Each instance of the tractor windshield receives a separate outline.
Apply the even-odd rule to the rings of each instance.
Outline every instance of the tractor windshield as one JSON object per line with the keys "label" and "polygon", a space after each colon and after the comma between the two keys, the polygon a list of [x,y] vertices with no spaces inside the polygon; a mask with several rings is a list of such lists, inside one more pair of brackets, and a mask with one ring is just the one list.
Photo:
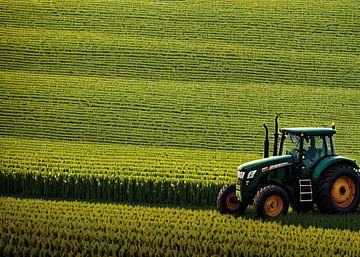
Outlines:
{"label": "tractor windshield", "polygon": [[296,159],[298,159],[300,150],[300,137],[294,134],[283,134],[282,143],[280,150],[280,155],[291,155]]}
{"label": "tractor windshield", "polygon": [[[332,136],[304,136],[303,144],[302,149],[302,158],[311,164],[315,163],[315,162],[323,157],[331,155],[335,155],[335,150],[333,145]],[[299,136],[295,134],[283,134],[279,153],[281,155],[292,155],[295,160],[299,160],[300,154],[300,145],[301,140]]]}

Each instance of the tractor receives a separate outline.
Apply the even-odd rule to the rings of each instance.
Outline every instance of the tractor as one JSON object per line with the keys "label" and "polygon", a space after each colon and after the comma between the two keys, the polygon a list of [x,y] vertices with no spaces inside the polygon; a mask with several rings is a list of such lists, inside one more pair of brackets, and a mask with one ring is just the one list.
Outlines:
{"label": "tractor", "polygon": [[360,176],[359,167],[354,160],[336,154],[333,136],[336,132],[334,123],[331,128],[288,128],[278,129],[278,116],[276,116],[275,126],[273,156],[269,157],[269,147],[268,128],[265,124],[264,158],[240,165],[237,172],[237,183],[225,186],[219,191],[216,204],[218,211],[222,214],[242,215],[246,211],[248,204],[253,204],[256,216],[262,218],[273,218],[287,214],[290,204],[296,212],[303,213],[314,209],[327,214],[343,214],[355,212],[358,206],[360,198]]}

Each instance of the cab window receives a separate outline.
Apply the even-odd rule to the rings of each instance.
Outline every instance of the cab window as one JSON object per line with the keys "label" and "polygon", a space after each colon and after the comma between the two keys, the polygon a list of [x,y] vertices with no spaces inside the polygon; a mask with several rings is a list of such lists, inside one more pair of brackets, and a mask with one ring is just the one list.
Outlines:
{"label": "cab window", "polygon": [[333,143],[334,138],[332,136],[329,136],[325,137],[328,153],[327,151],[328,156],[329,155],[336,155],[335,149],[334,146],[334,141]]}
{"label": "cab window", "polygon": [[303,149],[303,154],[305,157],[305,159],[311,161],[312,163],[323,157],[327,155],[327,149],[326,138],[323,136],[309,136],[304,138]]}
{"label": "cab window", "polygon": [[296,135],[292,134],[284,134],[282,140],[282,144],[280,150],[280,155],[284,154],[287,155],[291,155],[296,159],[294,160],[298,160],[300,151],[300,137]]}

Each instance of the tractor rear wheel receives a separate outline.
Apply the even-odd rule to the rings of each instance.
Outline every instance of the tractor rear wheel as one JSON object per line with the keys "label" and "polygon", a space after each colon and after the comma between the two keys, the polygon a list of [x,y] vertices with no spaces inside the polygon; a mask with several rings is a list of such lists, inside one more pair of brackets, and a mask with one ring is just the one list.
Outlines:
{"label": "tractor rear wheel", "polygon": [[360,198],[360,181],[359,177],[353,170],[352,166],[343,166],[337,165],[329,168],[321,179],[319,183],[318,190],[318,197],[316,200],[316,204],[321,213],[333,213],[344,214],[354,212],[357,208],[359,204]]}
{"label": "tractor rear wheel", "polygon": [[231,185],[227,185],[222,188],[219,192],[217,198],[217,207],[218,211],[222,214],[225,214],[240,215],[244,213],[248,205],[237,200],[236,193],[236,186],[237,185],[233,184]]}
{"label": "tractor rear wheel", "polygon": [[289,199],[286,191],[282,188],[278,186],[274,185],[270,185],[260,189],[257,193],[254,199],[254,206],[255,212],[257,217],[264,218],[273,218],[277,217],[281,215],[286,215],[288,211],[289,205]]}

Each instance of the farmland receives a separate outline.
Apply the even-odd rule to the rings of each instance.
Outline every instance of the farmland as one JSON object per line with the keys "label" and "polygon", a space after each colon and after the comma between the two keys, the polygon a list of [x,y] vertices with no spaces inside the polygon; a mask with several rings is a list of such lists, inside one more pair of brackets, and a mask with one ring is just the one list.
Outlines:
{"label": "farmland", "polygon": [[[104,198],[110,200],[132,200],[150,202],[186,202],[209,205],[215,202],[216,193],[222,185],[236,180],[236,168],[241,163],[261,157],[262,151],[263,130],[261,125],[264,121],[272,123],[273,113],[284,113],[283,126],[330,126],[333,120],[339,125],[336,140],[338,153],[355,158],[360,156],[359,126],[355,119],[359,114],[360,91],[355,88],[302,86],[300,95],[298,86],[288,86],[285,96],[282,92],[285,85],[245,84],[192,82],[152,81],[35,74],[11,71],[2,73],[1,129],[2,141],[0,166],[3,177],[10,173],[15,177],[4,182],[14,187],[2,187],[3,192],[12,193],[25,190],[36,195],[62,196],[72,198]],[[74,192],[79,183],[83,186],[90,183],[96,189],[101,183],[104,191],[108,184],[124,185],[111,191],[111,196],[103,196],[109,192],[98,193]],[[60,182],[57,192],[35,191],[48,185],[54,177],[70,186],[73,193],[65,194]],[[150,187],[146,192],[155,198],[147,199],[140,196],[114,196],[114,191],[129,191],[128,187],[139,188],[138,194],[146,187]],[[173,192],[187,192],[184,200],[169,198],[160,191],[165,188]],[[200,194],[201,200],[190,196],[201,188],[206,191],[205,198]],[[37,173],[37,182],[30,183],[26,176]],[[12,180],[26,180],[21,188]]]}
{"label": "farmland", "polygon": [[[214,211],[216,193],[222,185],[235,182],[238,164],[262,157],[263,123],[271,125],[276,114],[281,114],[280,127],[314,126],[329,127],[333,121],[337,124],[336,145],[338,154],[360,160],[360,3],[354,0],[336,1],[282,0],[258,1],[217,0],[203,1],[88,0],[74,1],[31,0],[27,1],[0,1],[0,195],[0,224],[1,237],[0,251],[10,256],[27,244],[26,252],[30,255],[50,249],[61,254],[105,255],[137,253],[146,256],[173,255],[186,256],[190,253],[199,255],[272,256],[294,256],[298,253],[319,256],[359,256],[359,212],[343,217],[310,214],[303,216],[291,214],[272,223],[254,220],[251,215],[242,218],[222,217]],[[114,204],[37,200],[28,197],[68,200],[121,202]],[[25,197],[20,199],[3,196],[8,194]],[[165,240],[170,235],[178,240]]]}
{"label": "farmland", "polygon": [[358,53],[359,4],[355,1],[319,1],[315,3],[303,0],[289,1],[268,1],[264,4],[258,1],[213,1],[209,4],[205,1],[174,1],[170,2],[154,1],[82,1],[78,4],[71,1],[54,2],[34,0],[29,2],[16,1],[12,4],[1,4],[3,28],[1,32],[2,46],[1,59],[3,67],[18,70],[26,70],[43,73],[152,79],[153,80],[200,81],[287,83],[301,85],[321,85],[354,87],[359,78]]}
{"label": "farmland", "polygon": [[221,216],[213,210],[193,210],[125,205],[63,202],[8,198],[2,198],[0,203],[1,207],[0,211],[1,233],[0,250],[6,254],[19,251],[28,254],[34,254],[60,256],[65,253],[83,256],[181,256],[195,255],[200,256],[299,256],[356,256],[360,254],[358,244],[359,231],[351,231],[359,229],[359,219],[352,214],[345,217],[333,216],[323,217],[319,216],[314,219],[326,226],[335,222],[338,226],[345,225],[344,229],[326,229],[322,227],[304,227],[292,224],[284,225],[274,222],[255,221],[244,218],[235,219],[229,216]]}

